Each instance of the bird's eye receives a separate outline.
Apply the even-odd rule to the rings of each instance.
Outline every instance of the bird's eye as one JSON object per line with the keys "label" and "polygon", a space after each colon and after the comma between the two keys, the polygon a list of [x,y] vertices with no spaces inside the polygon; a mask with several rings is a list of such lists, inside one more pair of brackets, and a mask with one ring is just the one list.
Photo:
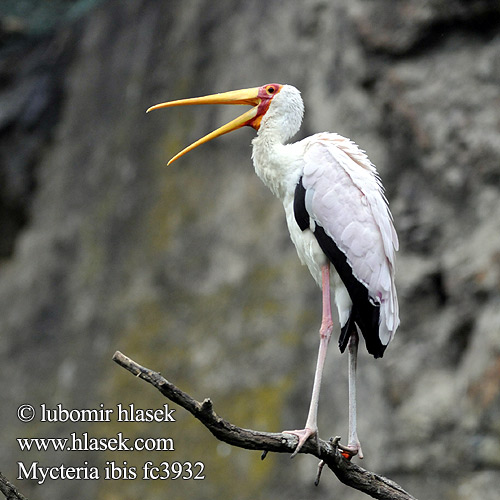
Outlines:
{"label": "bird's eye", "polygon": [[267,88],[267,93],[271,95],[274,94],[276,89],[274,89],[276,88],[271,86]]}

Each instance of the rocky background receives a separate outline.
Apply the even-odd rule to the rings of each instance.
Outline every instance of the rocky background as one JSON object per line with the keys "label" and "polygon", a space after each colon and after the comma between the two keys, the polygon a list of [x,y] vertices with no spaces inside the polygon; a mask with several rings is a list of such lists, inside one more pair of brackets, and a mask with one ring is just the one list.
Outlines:
{"label": "rocky background", "polygon": [[[114,364],[110,358],[117,348],[140,363],[157,370],[198,399],[212,397],[217,412],[239,426],[271,431],[300,427],[305,422],[318,343],[320,294],[305,268],[301,267],[287,234],[282,208],[253,173],[249,144],[255,132],[245,129],[203,146],[166,169],[165,162],[180,149],[241,111],[221,107],[181,108],[146,114],[145,109],[156,102],[276,82],[290,83],[301,89],[307,109],[300,138],[325,129],[346,135],[366,149],[382,175],[400,237],[397,273],[402,325],[382,361],[362,353],[359,364],[359,432],[365,454],[362,466],[394,479],[419,499],[497,499],[500,486],[500,4],[496,1],[327,0],[257,1],[172,0],[32,2],[3,1],[0,10],[0,377],[0,470],[31,499],[147,499],[366,498],[325,473],[318,488],[313,485],[317,462],[311,457],[270,456],[262,463],[259,453],[233,449],[220,443],[180,408],[173,423],[67,422],[19,422],[15,412],[22,403],[73,408],[114,408],[117,403],[160,409],[165,402],[161,395]],[[67,437],[73,432],[99,437],[172,437],[176,451],[150,452],[20,452],[16,437]],[[347,435],[347,360],[332,343],[320,404],[320,436]],[[37,460],[41,466],[98,466],[101,480],[17,480],[19,461],[29,466]],[[141,467],[147,461],[203,461],[205,480],[141,480]],[[106,462],[139,470],[137,480],[103,480]]]}

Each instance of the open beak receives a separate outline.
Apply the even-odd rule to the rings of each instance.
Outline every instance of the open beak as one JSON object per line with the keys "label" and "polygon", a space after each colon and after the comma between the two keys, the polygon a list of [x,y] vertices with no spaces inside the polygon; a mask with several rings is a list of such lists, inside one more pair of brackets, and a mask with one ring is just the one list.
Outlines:
{"label": "open beak", "polygon": [[[222,135],[238,129],[246,125],[253,126],[255,120],[259,114],[259,106],[262,100],[259,96],[259,87],[226,92],[202,97],[191,98],[171,101],[155,105],[149,108],[147,112],[158,109],[168,107],[188,105],[207,104],[228,104],[251,105],[253,108],[221,127],[203,137],[184,149],[172,158],[168,163],[168,165],[190,151],[202,144]],[[258,128],[258,123],[254,125]]]}

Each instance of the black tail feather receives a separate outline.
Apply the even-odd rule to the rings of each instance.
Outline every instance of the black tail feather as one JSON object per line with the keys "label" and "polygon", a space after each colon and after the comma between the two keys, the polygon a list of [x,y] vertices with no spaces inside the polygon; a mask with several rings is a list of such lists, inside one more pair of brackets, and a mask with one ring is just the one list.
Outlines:
{"label": "black tail feather", "polygon": [[338,341],[340,352],[343,353],[347,347],[350,337],[352,333],[356,333],[356,328],[355,323],[353,317],[353,312],[352,308],[348,319],[345,324],[341,329],[341,333]]}

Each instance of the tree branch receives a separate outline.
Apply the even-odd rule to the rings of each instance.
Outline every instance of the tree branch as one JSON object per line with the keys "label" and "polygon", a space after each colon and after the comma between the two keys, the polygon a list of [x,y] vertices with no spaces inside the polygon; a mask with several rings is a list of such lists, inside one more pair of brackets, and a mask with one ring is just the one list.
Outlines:
{"label": "tree branch", "polygon": [[29,500],[21,494],[13,484],[9,482],[5,476],[0,472],[0,490],[5,496],[7,500]]}
{"label": "tree branch", "polygon": [[[231,445],[242,448],[267,452],[292,453],[296,447],[297,438],[288,434],[262,432],[238,427],[223,419],[214,412],[211,400],[207,398],[200,403],[171,383],[158,373],[144,367],[118,351],[113,355],[113,360],[136,376],[156,387],[165,397],[187,410],[196,418],[218,439]],[[343,483],[380,500],[417,500],[396,483],[384,477],[368,471],[344,458],[335,443],[339,441],[327,442],[319,439],[319,450],[314,443],[309,440],[303,446],[299,453],[311,454],[322,460]]]}

